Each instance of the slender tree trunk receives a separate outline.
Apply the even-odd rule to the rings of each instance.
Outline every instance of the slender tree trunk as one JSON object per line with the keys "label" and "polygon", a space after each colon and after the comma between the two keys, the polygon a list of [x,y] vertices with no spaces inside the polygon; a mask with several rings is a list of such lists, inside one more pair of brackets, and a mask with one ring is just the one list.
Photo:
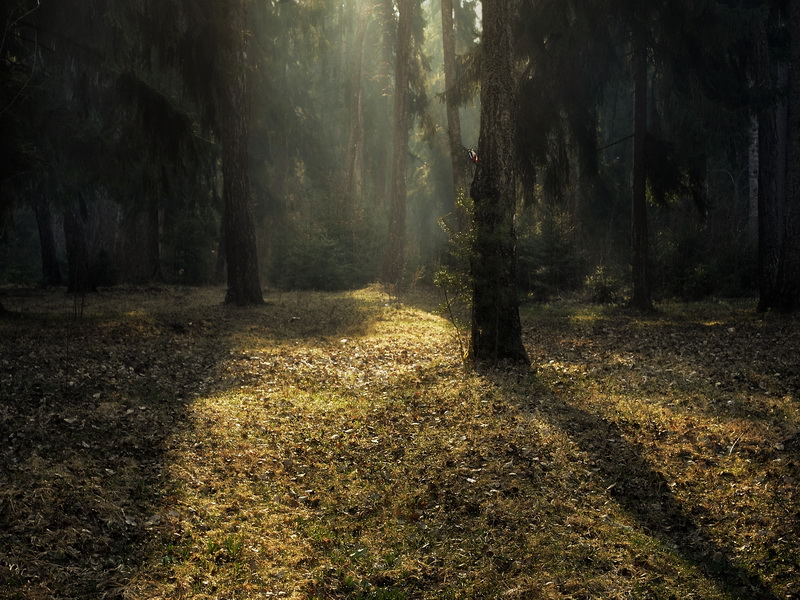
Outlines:
{"label": "slender tree trunk", "polygon": [[221,218],[219,237],[217,247],[217,253],[214,274],[214,282],[218,284],[224,283],[226,280],[226,270],[225,247],[225,233],[224,214],[222,220]]}
{"label": "slender tree trunk", "polygon": [[454,202],[451,210],[456,214],[457,229],[463,232],[467,226],[467,216],[457,201],[460,196],[466,193],[467,167],[466,157],[464,156],[461,132],[459,109],[452,92],[456,83],[456,53],[453,8],[454,0],[441,0],[442,26],[445,98],[454,191]]}
{"label": "slender tree trunk", "polygon": [[64,221],[64,229],[68,268],[67,292],[73,294],[83,294],[95,290],[90,278],[88,246],[82,213],[82,199],[80,204],[76,203],[65,210]]}
{"label": "slender tree trunk", "polygon": [[363,87],[362,82],[364,46],[369,18],[369,11],[365,9],[359,13],[351,63],[350,100],[350,122],[347,151],[347,158],[345,174],[345,192],[348,197],[345,201],[349,203],[363,195],[364,131],[363,98]]}
{"label": "slender tree trunk", "polygon": [[[773,106],[768,106],[759,113],[759,127],[758,222],[759,310],[764,311],[774,308],[777,294],[777,280],[779,257],[781,222],[779,208],[779,184],[777,115]],[[756,63],[755,84],[758,90],[766,95],[773,91],[772,67],[766,31],[761,23],[756,39]]]}
{"label": "slender tree trunk", "polygon": [[412,5],[411,0],[398,0],[398,23],[395,68],[394,112],[393,123],[393,150],[391,176],[391,188],[389,212],[389,221],[386,252],[382,272],[382,278],[385,283],[398,284],[402,278],[405,261],[406,195],[406,173],[409,117],[408,112],[409,72],[411,56],[411,17]]}
{"label": "slender tree trunk", "polygon": [[245,65],[247,13],[245,0],[233,0],[230,4],[230,22],[238,43],[234,44],[229,63],[233,71],[226,92],[227,105],[223,107],[220,120],[221,132],[225,241],[225,250],[228,284],[225,302],[240,305],[262,304],[263,300],[260,279],[254,221],[251,204],[251,192],[249,176],[248,133],[248,111],[246,89],[246,72]]}
{"label": "slender tree trunk", "polygon": [[37,193],[35,198],[34,207],[39,235],[42,264],[42,273],[45,284],[51,286],[58,286],[62,284],[62,279],[57,256],[52,214],[50,208],[49,202],[44,194]]}
{"label": "slender tree trunk", "polygon": [[791,54],[790,59],[791,69],[789,73],[788,90],[788,152],[786,185],[786,196],[784,216],[784,227],[778,276],[779,289],[776,308],[783,311],[797,311],[800,307],[800,5],[796,2],[789,2],[789,31],[791,36],[790,49]]}
{"label": "slender tree trunk", "polygon": [[642,310],[650,310],[652,306],[649,285],[648,258],[648,229],[646,205],[646,174],[647,108],[648,82],[647,77],[647,43],[646,30],[643,24],[639,24],[635,33],[633,55],[634,95],[634,136],[632,196],[632,215],[631,226],[633,293],[630,303],[632,307]]}
{"label": "slender tree trunk", "polygon": [[513,152],[515,99],[512,23],[515,5],[514,0],[484,0],[481,81],[481,112],[477,170],[470,189],[474,204],[474,240],[471,270],[473,285],[470,356],[476,366],[490,366],[503,361],[530,363],[522,342],[516,283],[515,235],[514,224],[516,187]]}
{"label": "slender tree trunk", "polygon": [[154,281],[162,281],[161,262],[161,254],[160,233],[161,229],[160,208],[159,202],[155,193],[148,203],[147,210],[147,259],[148,271],[147,276]]}
{"label": "slender tree trunk", "polygon": [[749,192],[748,215],[748,234],[749,242],[755,247],[758,241],[758,219],[759,157],[758,153],[759,143],[758,135],[759,129],[759,122],[757,114],[751,115],[750,137],[750,141],[748,153],[748,172]]}

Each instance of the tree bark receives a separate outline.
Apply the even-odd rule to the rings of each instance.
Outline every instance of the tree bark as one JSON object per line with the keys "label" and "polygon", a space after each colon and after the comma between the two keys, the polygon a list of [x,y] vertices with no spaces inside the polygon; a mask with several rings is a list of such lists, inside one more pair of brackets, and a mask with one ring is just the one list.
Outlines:
{"label": "tree bark", "polygon": [[456,52],[453,11],[453,0],[441,0],[444,77],[446,111],[448,127],[448,137],[450,150],[454,191],[454,199],[452,210],[456,216],[457,231],[465,231],[468,224],[468,218],[458,201],[461,196],[466,193],[467,165],[463,150],[460,122],[459,108],[452,92],[456,83]]}
{"label": "tree bark", "polygon": [[223,189],[225,238],[225,252],[228,284],[225,302],[240,305],[254,305],[264,303],[261,289],[254,221],[251,204],[251,190],[249,176],[248,133],[249,122],[246,89],[246,37],[247,13],[245,0],[234,0],[229,7],[229,17],[235,42],[232,47],[229,63],[232,74],[225,93],[226,106],[222,107],[220,118],[221,132]]}
{"label": "tree bark", "polygon": [[474,204],[474,241],[471,262],[471,273],[473,285],[471,327],[470,357],[475,366],[492,366],[504,361],[530,364],[522,342],[516,283],[516,267],[514,222],[516,186],[513,149],[515,106],[514,61],[512,26],[515,5],[513,0],[484,0],[481,79],[481,112],[477,170],[470,189]]}
{"label": "tree bark", "polygon": [[796,2],[789,2],[790,61],[791,67],[789,72],[788,91],[788,152],[786,183],[786,195],[784,217],[784,227],[778,276],[779,289],[775,309],[787,312],[800,310],[800,28],[800,5]]}
{"label": "tree bark", "polygon": [[58,262],[52,216],[49,203],[45,195],[40,193],[36,193],[34,203],[34,207],[39,235],[42,264],[42,273],[45,284],[51,286],[60,286],[62,283],[62,278]]}
{"label": "tree bark", "polygon": [[383,282],[396,285],[401,281],[405,262],[406,195],[406,179],[407,153],[409,120],[408,109],[409,83],[409,71],[411,56],[411,17],[412,5],[411,0],[398,0],[398,23],[395,68],[394,110],[393,123],[393,149],[391,175],[391,187],[387,243],[382,272]]}
{"label": "tree bark", "polygon": [[754,248],[758,242],[758,192],[759,186],[758,182],[759,164],[759,157],[758,153],[759,143],[758,135],[759,129],[759,122],[758,115],[754,113],[751,117],[751,124],[749,132],[750,142],[748,152],[748,189],[749,193],[748,214],[748,239]]}
{"label": "tree bark", "polygon": [[347,158],[345,174],[345,194],[349,197],[344,200],[349,204],[343,208],[348,209],[352,204],[353,200],[361,197],[363,193],[364,145],[363,89],[362,80],[364,46],[369,18],[369,10],[363,9],[358,16],[351,63],[350,90],[350,122],[347,151]]}
{"label": "tree bark", "polygon": [[90,278],[89,255],[83,216],[83,200],[66,208],[64,218],[64,229],[68,267],[67,293],[74,294],[83,294],[96,290]]}
{"label": "tree bark", "polygon": [[[759,113],[758,152],[759,159],[758,188],[758,227],[759,311],[765,311],[775,307],[777,293],[777,279],[779,258],[781,222],[779,207],[779,184],[777,116],[774,106],[768,105]],[[759,27],[756,37],[755,58],[755,85],[765,96],[771,94],[774,88],[771,61],[766,30],[763,22]]]}
{"label": "tree bark", "polygon": [[160,209],[159,202],[155,194],[148,202],[147,211],[147,253],[148,277],[154,281],[160,281],[163,279],[161,270],[160,217]]}
{"label": "tree bark", "polygon": [[633,293],[629,304],[634,308],[644,310],[652,310],[652,304],[649,286],[648,257],[648,235],[646,187],[647,99],[648,91],[647,68],[647,34],[644,24],[639,24],[634,34],[633,64],[634,86],[634,139],[632,189],[632,209],[631,232]]}

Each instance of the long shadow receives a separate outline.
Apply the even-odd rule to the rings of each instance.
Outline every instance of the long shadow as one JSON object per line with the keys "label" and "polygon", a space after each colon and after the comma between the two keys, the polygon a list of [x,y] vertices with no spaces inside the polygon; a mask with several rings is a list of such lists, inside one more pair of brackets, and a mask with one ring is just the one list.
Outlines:
{"label": "long shadow", "polygon": [[104,296],[91,298],[81,321],[76,323],[61,290],[25,299],[21,319],[0,320],[0,599],[55,598],[122,598],[140,568],[159,557],[153,554],[169,535],[174,486],[166,474],[175,435],[192,427],[187,411],[193,400],[236,383],[226,379],[224,365],[234,357],[243,336],[301,339],[362,331],[376,314],[368,302],[327,296],[310,303],[307,297],[269,298],[267,306],[244,309],[223,306],[220,299],[207,301],[207,292],[165,288],[129,291],[107,291]]}
{"label": "long shadow", "polygon": [[[665,478],[649,465],[635,445],[626,441],[621,431],[614,423],[571,404],[565,391],[551,390],[547,399],[531,409],[568,434],[581,450],[587,454],[603,484],[614,498],[648,533],[673,547],[686,560],[696,566],[722,590],[732,597],[744,599],[777,600],[777,596],[768,590],[758,576],[733,562],[730,550],[715,543],[691,517],[671,491]],[[529,378],[530,386],[541,387],[534,375],[526,373],[522,378]],[[496,382],[499,387],[507,386],[508,378],[498,378]],[[515,391],[506,387],[509,394]]]}

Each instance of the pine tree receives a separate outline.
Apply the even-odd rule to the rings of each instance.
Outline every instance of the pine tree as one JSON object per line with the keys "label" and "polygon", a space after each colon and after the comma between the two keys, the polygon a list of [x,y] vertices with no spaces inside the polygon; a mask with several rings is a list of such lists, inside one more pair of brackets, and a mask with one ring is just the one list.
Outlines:
{"label": "pine tree", "polygon": [[516,193],[514,146],[515,110],[515,60],[512,27],[516,13],[514,0],[486,0],[483,5],[483,30],[481,50],[481,119],[477,170],[470,189],[474,205],[474,238],[471,273],[473,283],[470,354],[472,361],[480,367],[506,361],[527,364],[529,360],[523,345],[517,293],[514,220]]}
{"label": "pine tree", "polygon": [[459,110],[455,89],[457,84],[456,79],[456,48],[453,13],[454,11],[453,0],[441,0],[442,38],[445,91],[444,95],[446,107],[447,127],[452,172],[454,195],[453,211],[456,215],[456,224],[459,231],[466,229],[467,225],[463,209],[458,204],[457,199],[466,192],[467,168],[466,156],[464,156]]}
{"label": "pine tree", "polygon": [[396,285],[400,283],[405,265],[406,225],[406,172],[408,145],[409,111],[409,84],[412,53],[412,34],[411,27],[413,4],[412,0],[398,0],[397,5],[398,12],[397,39],[395,53],[395,67],[392,159],[388,233],[386,249],[382,272],[383,282]]}
{"label": "pine tree", "polygon": [[777,309],[787,312],[800,310],[800,4],[796,2],[788,2],[788,30],[790,37],[790,66],[788,88],[788,145],[786,194],[784,224],[779,266],[777,277],[778,283],[778,292],[775,304]]}
{"label": "pine tree", "polygon": [[198,109],[202,126],[214,134],[222,150],[224,250],[228,284],[225,302],[242,305],[263,303],[255,231],[249,170],[249,115],[247,67],[248,12],[249,0],[233,0],[222,2],[207,0],[143,0],[122,7],[120,21],[135,30],[127,35],[138,40],[140,56],[138,60],[157,72],[175,71],[184,91]]}

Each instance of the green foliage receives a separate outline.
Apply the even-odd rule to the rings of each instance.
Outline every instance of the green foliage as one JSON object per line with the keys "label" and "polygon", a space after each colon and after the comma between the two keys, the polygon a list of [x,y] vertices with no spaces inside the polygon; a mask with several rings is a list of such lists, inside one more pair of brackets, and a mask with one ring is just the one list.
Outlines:
{"label": "green foliage", "polygon": [[566,214],[547,213],[538,226],[528,228],[519,234],[517,246],[518,268],[518,283],[521,291],[526,292],[535,301],[545,301],[557,294],[578,289],[582,284],[585,267],[585,260],[576,241],[576,231]]}
{"label": "green foliage", "polygon": [[[444,294],[445,300],[439,311],[446,316],[454,326],[462,359],[466,365],[468,350],[468,341],[463,329],[468,320],[472,304],[472,287],[469,275],[469,267],[472,250],[473,232],[471,228],[460,232],[455,225],[443,217],[438,223],[448,238],[447,248],[437,271],[434,276],[434,283]],[[456,200],[456,206],[466,217],[471,224],[474,207],[472,198],[466,196],[464,190],[459,190]]]}
{"label": "green foliage", "polygon": [[739,235],[727,236],[714,236],[709,228],[684,224],[674,229],[663,229],[655,239],[653,251],[654,267],[654,288],[657,294],[663,297],[685,300],[701,300],[712,296],[723,297],[741,297],[751,295],[755,292],[756,272],[756,254]]}
{"label": "green foliage", "polygon": [[597,265],[593,273],[586,278],[584,284],[584,291],[589,301],[595,304],[609,304],[621,302],[623,300],[625,291],[622,277],[618,270],[601,265]]}
{"label": "green foliage", "polygon": [[[441,218],[438,223],[447,237],[447,246],[434,277],[434,284],[445,292],[449,306],[448,312],[455,310],[459,314],[468,311],[471,299],[471,283],[469,275],[469,267],[472,254],[473,232],[471,227],[464,231],[459,231],[456,225],[446,218]],[[473,207],[472,199],[461,190],[456,198],[457,209],[467,216],[468,223],[472,221]]]}
{"label": "green foliage", "polygon": [[368,223],[356,221],[334,227],[315,224],[292,223],[287,227],[275,232],[272,258],[268,267],[268,279],[272,285],[282,289],[313,290],[335,290],[352,289],[373,280],[377,274],[380,252],[380,241],[375,234],[375,228]]}

